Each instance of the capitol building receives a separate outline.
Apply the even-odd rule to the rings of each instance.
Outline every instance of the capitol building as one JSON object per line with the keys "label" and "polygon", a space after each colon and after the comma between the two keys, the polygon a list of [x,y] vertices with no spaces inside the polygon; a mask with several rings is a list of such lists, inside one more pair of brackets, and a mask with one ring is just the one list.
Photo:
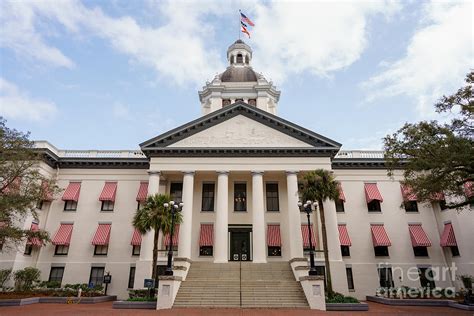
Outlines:
{"label": "capitol building", "polygon": [[[20,249],[3,249],[0,255],[0,268],[21,269],[30,265],[40,270],[42,279],[70,283],[101,284],[106,272],[113,276],[107,293],[126,299],[129,289],[144,289],[144,279],[151,277],[153,241],[153,232],[142,235],[131,226],[135,211],[142,206],[147,196],[158,193],[170,194],[175,201],[183,202],[182,223],[176,227],[173,239],[175,280],[179,280],[172,290],[171,306],[312,307],[308,294],[302,283],[308,275],[310,240],[315,247],[315,263],[318,274],[324,276],[326,272],[318,210],[311,213],[309,228],[306,214],[298,208],[300,183],[305,173],[318,169],[330,170],[340,184],[339,200],[324,203],[331,277],[334,291],[363,300],[381,287],[402,286],[461,287],[459,281],[441,277],[439,270],[455,266],[457,274],[474,274],[474,249],[473,245],[474,217],[471,212],[445,209],[444,195],[439,195],[439,202],[423,204],[400,183],[403,179],[402,170],[395,170],[394,177],[388,177],[382,151],[341,150],[341,143],[277,116],[280,90],[252,68],[252,48],[239,39],[227,49],[228,67],[198,92],[202,115],[194,120],[139,144],[140,150],[119,151],[59,149],[46,141],[36,141],[36,147],[44,156],[39,168],[43,174],[56,180],[63,192],[38,204],[38,220],[30,219],[23,223],[25,229],[45,229],[53,241],[44,246],[29,241]],[[159,234],[158,274],[164,274],[171,237]],[[416,269],[419,277],[407,277],[408,269]]]}

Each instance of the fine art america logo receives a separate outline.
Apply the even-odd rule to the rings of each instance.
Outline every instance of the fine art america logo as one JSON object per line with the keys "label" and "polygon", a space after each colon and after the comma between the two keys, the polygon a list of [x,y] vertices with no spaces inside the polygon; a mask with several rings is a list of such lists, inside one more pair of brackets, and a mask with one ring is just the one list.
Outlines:
{"label": "fine art america logo", "polygon": [[[456,294],[455,287],[451,286],[442,288],[435,284],[449,285],[453,285],[456,278],[457,266],[453,263],[447,267],[420,265],[403,269],[402,267],[392,265],[388,263],[379,263],[377,268],[379,273],[380,285],[376,292],[376,295],[388,298],[451,298],[455,298]],[[412,287],[402,284],[406,281],[409,285],[422,283],[420,287]],[[394,282],[394,275],[398,278],[400,286],[395,287]]]}

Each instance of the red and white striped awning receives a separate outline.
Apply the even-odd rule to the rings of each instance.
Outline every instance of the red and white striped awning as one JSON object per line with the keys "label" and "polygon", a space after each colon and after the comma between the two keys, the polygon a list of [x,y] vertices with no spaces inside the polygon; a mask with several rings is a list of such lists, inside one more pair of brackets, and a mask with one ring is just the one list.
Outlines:
{"label": "red and white striped awning", "polygon": [[99,201],[109,201],[114,202],[115,200],[116,193],[117,187],[117,182],[106,182],[103,189],[101,194],[99,198]]}
{"label": "red and white striped awning", "polygon": [[267,228],[267,245],[271,247],[281,247],[281,242],[280,225],[276,224],[269,224]]}
{"label": "red and white striped awning", "polygon": [[432,194],[432,199],[436,201],[441,201],[445,200],[445,197],[443,192],[439,192]]}
{"label": "red and white striped awning", "polygon": [[111,228],[111,224],[99,224],[95,234],[92,240],[92,245],[99,245],[103,246],[104,245],[108,245],[109,243]]}
{"label": "red and white striped awning", "polygon": [[383,246],[391,246],[391,242],[384,228],[384,224],[371,224],[371,226],[372,238],[374,247]]}
{"label": "red and white striped awning", "polygon": [[446,247],[457,246],[457,244],[455,236],[453,227],[451,223],[446,223],[444,227],[444,230],[441,237],[440,244],[442,247]]}
{"label": "red and white striped awning", "polygon": [[470,198],[471,197],[474,195],[473,186],[473,182],[471,181],[469,181],[464,183],[464,190],[466,197]]}
{"label": "red and white striped awning", "polygon": [[[174,229],[173,236],[173,246],[176,247],[178,246],[179,240],[179,229],[180,225],[178,224],[176,224]],[[169,233],[165,235],[165,246],[169,246],[170,242],[170,235]]]}
{"label": "red and white striped awning", "polygon": [[199,246],[213,246],[213,224],[201,224]]}
{"label": "red and white striped awning", "polygon": [[[309,248],[310,246],[309,232],[309,228],[307,224],[302,224],[301,227],[303,242],[303,247],[305,248]],[[311,233],[312,231],[311,239],[312,237],[311,241],[314,248],[318,247],[317,246],[317,242],[316,241],[314,227],[311,227]]]}
{"label": "red and white striped awning", "polygon": [[143,202],[146,200],[148,192],[148,182],[141,182],[140,185],[136,199],[137,202]]}
{"label": "red and white striped awning", "polygon": [[338,224],[339,238],[341,246],[351,246],[351,241],[348,233],[347,228],[345,224]]}
{"label": "red and white striped awning", "polygon": [[138,229],[135,229],[132,236],[131,243],[132,246],[140,246],[142,241],[142,236]]}
{"label": "red and white striped awning", "polygon": [[376,183],[366,183],[364,184],[365,190],[366,200],[368,204],[374,200],[377,200],[381,202],[383,202],[383,199],[379,191]]}
{"label": "red and white striped awning", "polygon": [[63,195],[62,198],[63,201],[78,201],[81,187],[81,183],[79,182],[70,182]]}
{"label": "red and white striped awning", "polygon": [[[27,244],[30,245],[37,246],[41,247],[43,245],[40,239],[39,239],[35,237],[34,238],[30,238],[27,240]],[[38,224],[33,222],[31,225],[30,230],[34,232],[39,231],[39,227]]]}
{"label": "red and white striped awning", "polygon": [[53,238],[52,243],[52,244],[57,245],[62,245],[69,246],[72,234],[73,228],[73,224],[61,224],[60,227]]}
{"label": "red and white striped awning", "polygon": [[412,245],[414,247],[427,247],[431,246],[431,242],[426,233],[423,229],[421,224],[409,224],[409,229]]}
{"label": "red and white striped awning", "polygon": [[342,200],[344,202],[346,201],[344,193],[342,188],[342,184],[340,183],[338,183],[339,196],[339,200]]}
{"label": "red and white striped awning", "polygon": [[402,184],[400,184],[402,194],[404,201],[417,201],[417,197],[415,193],[414,195],[412,188],[410,186]]}
{"label": "red and white striped awning", "polygon": [[43,181],[42,184],[42,188],[44,192],[42,201],[46,201],[49,202],[54,200],[53,195],[48,184],[48,183]]}
{"label": "red and white striped awning", "polygon": [[[3,189],[2,193],[6,195],[11,194],[18,194],[21,186],[21,177],[15,177],[12,182]],[[2,186],[6,184],[6,181],[0,185]]]}

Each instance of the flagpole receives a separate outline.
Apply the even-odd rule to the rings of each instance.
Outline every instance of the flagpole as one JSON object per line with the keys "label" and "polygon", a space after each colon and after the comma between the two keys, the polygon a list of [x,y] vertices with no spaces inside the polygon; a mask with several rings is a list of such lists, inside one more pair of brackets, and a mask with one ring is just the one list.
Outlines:
{"label": "flagpole", "polygon": [[238,18],[239,16],[238,29],[238,38],[240,41],[241,31],[241,14],[240,16],[241,11],[239,8],[239,14]]}

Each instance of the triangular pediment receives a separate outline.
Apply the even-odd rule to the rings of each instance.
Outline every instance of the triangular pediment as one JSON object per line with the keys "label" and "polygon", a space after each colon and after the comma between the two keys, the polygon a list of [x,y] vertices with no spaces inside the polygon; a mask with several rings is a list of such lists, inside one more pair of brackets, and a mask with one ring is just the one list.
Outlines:
{"label": "triangular pediment", "polygon": [[184,154],[211,155],[239,154],[266,155],[284,154],[332,156],[339,150],[341,144],[299,126],[255,107],[242,102],[238,102],[188,123],[140,144],[142,151],[149,156]]}

